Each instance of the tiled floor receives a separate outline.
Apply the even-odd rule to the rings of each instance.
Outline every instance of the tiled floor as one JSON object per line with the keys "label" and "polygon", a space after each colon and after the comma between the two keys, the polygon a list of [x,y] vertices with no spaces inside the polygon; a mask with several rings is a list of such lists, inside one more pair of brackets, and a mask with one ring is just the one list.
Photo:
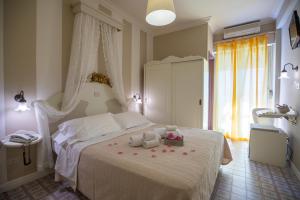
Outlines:
{"label": "tiled floor", "polygon": [[299,181],[290,168],[279,168],[251,161],[248,158],[248,142],[235,142],[230,144],[234,160],[229,165],[222,167],[218,177],[212,199],[217,200],[235,199],[240,200],[247,199],[256,200],[263,199],[267,200],[276,199],[280,199],[284,200],[289,199],[296,199],[300,200],[300,183]]}
{"label": "tiled floor", "polygon": [[[300,183],[289,167],[283,169],[249,161],[248,156],[248,142],[236,142],[230,144],[233,155],[234,161],[221,169],[215,187],[211,200],[220,200],[235,199],[240,200],[249,199],[257,200],[262,199],[266,200],[277,199],[296,199],[300,200]],[[53,175],[50,175],[8,192],[0,194],[0,200],[29,200],[33,199],[52,200],[70,200],[87,199],[78,192],[74,193],[71,188],[67,188],[62,184],[58,184],[53,181]]]}

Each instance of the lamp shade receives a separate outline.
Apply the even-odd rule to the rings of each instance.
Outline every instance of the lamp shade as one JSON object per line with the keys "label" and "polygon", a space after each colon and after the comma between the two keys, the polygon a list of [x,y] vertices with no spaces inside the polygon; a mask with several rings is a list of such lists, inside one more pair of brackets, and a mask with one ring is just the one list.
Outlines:
{"label": "lamp shade", "polygon": [[280,77],[277,78],[279,79],[289,79],[289,77],[287,71],[282,71]]}
{"label": "lamp shade", "polygon": [[146,20],[150,25],[157,26],[162,26],[167,25],[173,22],[176,18],[175,10],[173,0],[148,0],[147,11]]}

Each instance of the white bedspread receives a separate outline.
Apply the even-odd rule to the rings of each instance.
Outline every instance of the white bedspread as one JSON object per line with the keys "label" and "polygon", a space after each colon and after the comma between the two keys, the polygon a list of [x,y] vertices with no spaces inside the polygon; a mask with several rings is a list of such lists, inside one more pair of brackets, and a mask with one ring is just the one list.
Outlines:
{"label": "white bedspread", "polygon": [[[144,129],[153,125],[153,123],[152,123],[145,125],[125,130],[123,130],[106,134],[101,135],[97,137],[91,138],[89,140],[83,141],[79,141],[68,143],[66,139],[61,139],[62,142],[60,144],[56,143],[56,145],[60,145],[59,152],[55,152],[58,154],[55,166],[55,171],[60,175],[61,175],[69,180],[70,184],[73,188],[74,189],[76,188],[77,178],[77,168],[81,151],[85,149],[87,147],[91,145],[95,144],[112,139],[130,132],[134,131],[138,131]],[[60,137],[59,132],[56,136],[56,137]]]}

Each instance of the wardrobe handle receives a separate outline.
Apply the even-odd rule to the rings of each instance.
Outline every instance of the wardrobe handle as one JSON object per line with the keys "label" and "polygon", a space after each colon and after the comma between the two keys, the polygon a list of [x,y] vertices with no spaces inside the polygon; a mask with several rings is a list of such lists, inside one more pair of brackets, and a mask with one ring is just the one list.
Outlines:
{"label": "wardrobe handle", "polygon": [[202,99],[199,100],[199,105],[202,106]]}

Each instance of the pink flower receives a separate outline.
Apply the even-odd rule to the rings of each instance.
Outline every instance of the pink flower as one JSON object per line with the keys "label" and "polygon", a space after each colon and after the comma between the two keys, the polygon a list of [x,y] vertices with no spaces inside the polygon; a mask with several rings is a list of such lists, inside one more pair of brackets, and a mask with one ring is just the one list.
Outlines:
{"label": "pink flower", "polygon": [[170,132],[169,134],[168,132],[167,139],[171,140],[175,140],[177,138],[176,134],[175,134],[172,132]]}
{"label": "pink flower", "polygon": [[183,140],[183,136],[177,136],[176,140],[178,141],[182,141]]}

